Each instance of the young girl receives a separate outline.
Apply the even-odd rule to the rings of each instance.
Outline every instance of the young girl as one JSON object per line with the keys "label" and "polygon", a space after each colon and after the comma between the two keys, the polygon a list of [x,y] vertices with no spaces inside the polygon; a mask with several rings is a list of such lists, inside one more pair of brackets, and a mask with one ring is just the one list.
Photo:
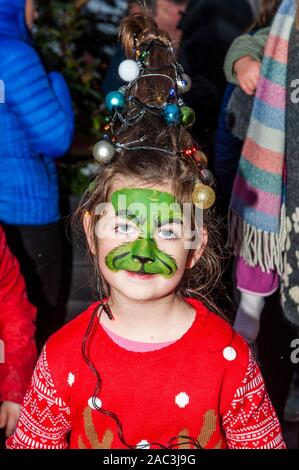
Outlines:
{"label": "young girl", "polygon": [[114,110],[112,121],[113,139],[98,142],[93,153],[103,166],[82,203],[81,213],[90,249],[95,261],[97,280],[101,285],[101,299],[50,339],[42,352],[25,399],[16,432],[7,444],[9,448],[61,449],[70,448],[222,448],[284,448],[280,426],[264,386],[260,371],[246,342],[234,332],[228,323],[206,307],[212,303],[209,293],[219,277],[219,261],[213,249],[213,242],[216,235],[212,214],[205,212],[203,226],[197,207],[208,208],[213,204],[214,194],[209,184],[211,175],[203,166],[205,159],[181,124],[189,125],[191,110],[183,105],[179,92],[187,88],[189,80],[175,60],[168,35],[160,31],[154,21],[145,14],[129,17],[122,25],[121,36],[127,56],[135,58],[121,64],[120,75],[131,83],[106,98],[107,107]]}

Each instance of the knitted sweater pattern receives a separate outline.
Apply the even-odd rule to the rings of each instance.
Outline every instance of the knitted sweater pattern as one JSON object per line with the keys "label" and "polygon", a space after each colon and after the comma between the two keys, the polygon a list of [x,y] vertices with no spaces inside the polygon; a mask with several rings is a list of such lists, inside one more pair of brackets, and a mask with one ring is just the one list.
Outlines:
{"label": "knitted sweater pattern", "polygon": [[130,446],[138,448],[159,448],[158,443],[166,447],[172,437],[178,448],[192,448],[193,444],[185,436],[195,438],[203,448],[284,448],[279,422],[266,392],[260,371],[245,341],[235,333],[226,322],[207,310],[201,303],[193,299],[186,299],[196,310],[196,318],[190,329],[176,342],[159,350],[139,353],[126,350],[114,343],[96,320],[89,355],[104,381],[97,397],[92,400],[97,379],[82,359],[81,345],[88,323],[95,308],[95,304],[53,336],[43,350],[33,376],[31,386],[26,395],[16,432],[6,443],[9,448],[61,449],[66,448],[94,448],[101,449],[126,448],[119,438],[114,420],[96,409],[94,405],[117,414],[122,424],[126,441]]}

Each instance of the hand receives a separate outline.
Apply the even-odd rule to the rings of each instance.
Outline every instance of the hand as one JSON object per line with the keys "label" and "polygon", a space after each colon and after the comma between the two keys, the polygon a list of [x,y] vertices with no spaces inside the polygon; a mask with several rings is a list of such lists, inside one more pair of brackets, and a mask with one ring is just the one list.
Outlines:
{"label": "hand", "polygon": [[234,64],[234,71],[237,77],[239,84],[241,88],[246,94],[251,95],[255,93],[260,74],[261,67],[261,63],[254,59],[249,56],[245,56],[238,60]]}
{"label": "hand", "polygon": [[1,404],[0,409],[0,428],[6,428],[6,437],[8,438],[14,433],[19,416],[20,415],[21,405],[13,402],[7,401],[5,401]]}

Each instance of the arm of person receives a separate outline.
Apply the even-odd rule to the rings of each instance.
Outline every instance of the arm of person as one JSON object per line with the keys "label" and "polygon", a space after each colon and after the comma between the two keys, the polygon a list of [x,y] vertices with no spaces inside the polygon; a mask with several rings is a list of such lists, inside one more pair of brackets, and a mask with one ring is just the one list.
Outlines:
{"label": "arm of person", "polygon": [[0,227],[0,337],[3,347],[3,357],[0,363],[0,402],[2,402],[0,409],[0,428],[6,428],[6,433],[8,437],[13,432],[20,410],[20,406],[30,381],[36,358],[36,347],[34,339],[36,310],[29,302],[26,295],[25,283],[21,274],[18,263],[7,247],[5,236],[3,231]]}
{"label": "arm of person", "polygon": [[5,428],[5,431],[6,437],[9,437],[14,433],[18,419],[20,414],[21,406],[20,404],[8,401],[4,401],[0,406],[0,428]]}
{"label": "arm of person", "polygon": [[234,40],[228,51],[226,55],[224,66],[224,71],[228,82],[235,84],[239,84],[237,76],[235,69],[235,63],[240,59],[245,57],[249,57],[258,63],[262,62],[263,55],[267,40],[270,32],[270,27],[260,29],[254,34],[245,34],[240,36]]}
{"label": "arm of person", "polygon": [[283,439],[279,422],[266,390],[264,382],[259,368],[249,348],[248,349],[248,363],[246,372],[242,381],[237,389],[229,407],[222,416],[222,424],[226,437],[228,448],[233,449],[284,449],[285,445]]}
{"label": "arm of person", "polygon": [[4,348],[4,363],[0,365],[0,402],[8,401],[21,404],[27,388],[29,384],[36,360],[36,347],[34,338],[35,330],[36,308],[30,304],[27,297],[25,283],[20,271],[18,261],[11,253],[6,243],[5,235],[0,226],[0,336],[3,342]]}
{"label": "arm of person", "polygon": [[41,154],[53,157],[59,157],[67,151],[72,141],[74,126],[74,118],[71,104],[71,100],[66,83],[61,75],[56,73],[48,75],[45,70],[36,51],[26,43],[18,43],[18,47],[10,54],[2,68],[4,72],[3,78],[5,85],[6,104],[15,115],[23,128],[34,151]]}
{"label": "arm of person", "polygon": [[25,396],[20,416],[15,433],[8,439],[6,444],[8,449],[68,449],[67,437],[71,429],[70,414],[70,409],[57,392],[48,366],[47,355],[47,346],[45,346],[40,356],[33,375],[30,386]]}

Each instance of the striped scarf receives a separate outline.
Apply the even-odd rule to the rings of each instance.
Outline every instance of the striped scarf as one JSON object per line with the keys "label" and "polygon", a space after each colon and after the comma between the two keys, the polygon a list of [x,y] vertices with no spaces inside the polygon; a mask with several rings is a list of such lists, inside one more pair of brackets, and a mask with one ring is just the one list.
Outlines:
{"label": "striped scarf", "polygon": [[283,270],[283,255],[286,237],[285,220],[285,186],[284,182],[285,156],[286,141],[285,137],[287,92],[287,68],[289,41],[296,12],[296,0],[284,0],[281,5],[275,17],[265,49],[260,78],[258,84],[248,132],[243,148],[238,170],[234,185],[230,207],[230,225],[229,244],[234,250],[236,256],[242,256],[250,266],[260,266],[263,271],[276,270],[280,275]]}

